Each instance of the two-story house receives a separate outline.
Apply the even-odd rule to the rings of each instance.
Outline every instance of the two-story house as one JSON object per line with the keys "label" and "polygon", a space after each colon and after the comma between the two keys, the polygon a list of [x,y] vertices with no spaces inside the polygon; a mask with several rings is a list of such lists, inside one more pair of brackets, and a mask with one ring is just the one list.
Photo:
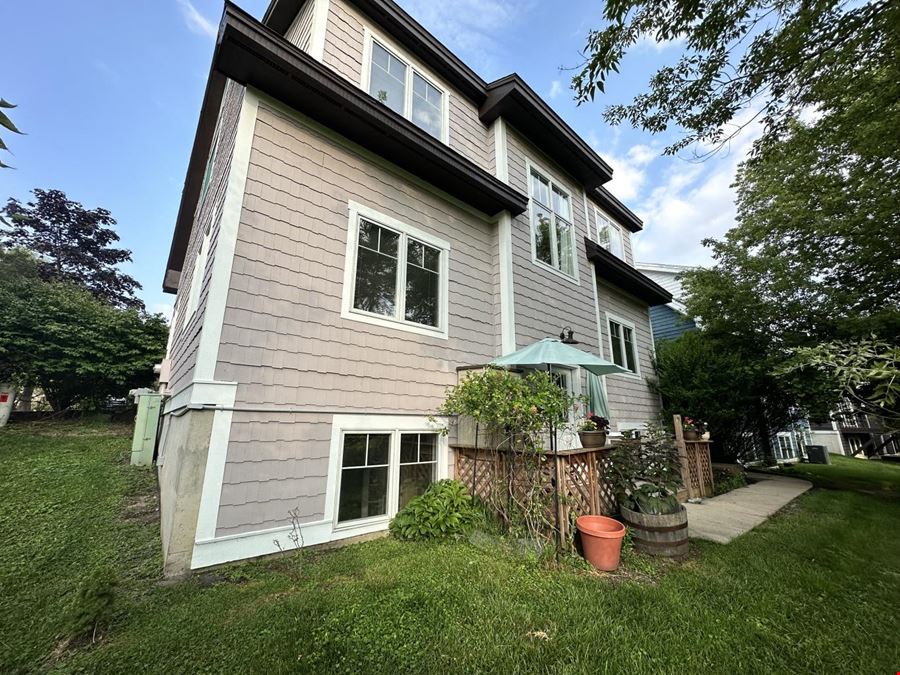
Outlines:
{"label": "two-story house", "polygon": [[[648,307],[670,301],[671,295],[633,267],[631,236],[642,222],[602,186],[611,179],[611,168],[515,74],[488,84],[391,0],[274,0],[260,23],[230,3],[225,6],[164,278],[164,289],[178,295],[162,382],[167,395],[158,461],[166,570],[170,574],[290,548],[292,531],[308,546],[382,531],[398,508],[430,482],[452,474],[451,450],[427,419],[463,367],[481,365],[570,326],[585,348],[632,371],[604,379],[614,429],[636,428],[657,415],[660,403],[647,384],[652,346]],[[574,372],[566,381],[576,388],[582,378]]]}

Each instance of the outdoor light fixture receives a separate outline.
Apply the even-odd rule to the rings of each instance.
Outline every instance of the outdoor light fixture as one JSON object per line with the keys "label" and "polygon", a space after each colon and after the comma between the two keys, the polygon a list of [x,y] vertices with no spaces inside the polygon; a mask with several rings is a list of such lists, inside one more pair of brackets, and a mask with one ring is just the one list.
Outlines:
{"label": "outdoor light fixture", "polygon": [[560,332],[560,341],[564,344],[581,344],[576,340],[574,338],[574,332],[568,325]]}

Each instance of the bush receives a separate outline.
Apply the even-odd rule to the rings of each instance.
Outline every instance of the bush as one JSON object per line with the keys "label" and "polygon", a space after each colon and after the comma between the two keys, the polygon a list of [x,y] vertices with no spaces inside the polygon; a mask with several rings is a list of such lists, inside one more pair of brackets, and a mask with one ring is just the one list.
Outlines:
{"label": "bush", "polygon": [[95,570],[81,581],[70,609],[66,628],[67,636],[74,640],[82,638],[93,640],[99,630],[110,621],[112,613],[118,580],[116,573],[111,567],[105,566]]}
{"label": "bush", "polygon": [[390,532],[398,538],[408,540],[420,540],[441,538],[464,534],[484,519],[484,514],[460,482],[453,480],[445,479],[432,484],[422,495],[411,500],[395,517],[390,524]]}

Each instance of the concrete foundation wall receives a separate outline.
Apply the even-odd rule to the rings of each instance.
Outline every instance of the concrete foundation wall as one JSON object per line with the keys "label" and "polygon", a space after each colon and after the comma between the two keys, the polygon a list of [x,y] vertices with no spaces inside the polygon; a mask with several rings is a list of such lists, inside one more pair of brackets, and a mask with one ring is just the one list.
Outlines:
{"label": "concrete foundation wall", "polygon": [[159,460],[158,474],[160,488],[161,532],[164,562],[164,575],[177,576],[189,572],[195,538],[198,514],[214,414],[212,410],[190,410],[181,416],[167,415],[164,419],[163,436],[161,446],[166,452]]}

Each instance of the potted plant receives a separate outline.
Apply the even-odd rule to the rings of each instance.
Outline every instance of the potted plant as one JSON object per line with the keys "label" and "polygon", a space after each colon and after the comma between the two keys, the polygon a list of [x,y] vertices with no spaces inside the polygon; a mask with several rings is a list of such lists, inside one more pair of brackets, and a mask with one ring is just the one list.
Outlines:
{"label": "potted plant", "polygon": [[704,423],[689,417],[683,417],[682,426],[683,437],[685,441],[696,441],[700,439],[705,430],[705,425]]}
{"label": "potted plant", "polygon": [[600,448],[606,445],[608,431],[610,423],[608,419],[590,412],[578,427],[579,436],[583,448]]}
{"label": "potted plant", "polygon": [[631,531],[636,549],[653,555],[676,556],[688,553],[687,513],[676,497],[681,484],[680,459],[674,439],[660,427],[649,425],[639,438],[625,439],[615,446],[611,455],[611,468],[609,476],[616,494],[623,520]]}

